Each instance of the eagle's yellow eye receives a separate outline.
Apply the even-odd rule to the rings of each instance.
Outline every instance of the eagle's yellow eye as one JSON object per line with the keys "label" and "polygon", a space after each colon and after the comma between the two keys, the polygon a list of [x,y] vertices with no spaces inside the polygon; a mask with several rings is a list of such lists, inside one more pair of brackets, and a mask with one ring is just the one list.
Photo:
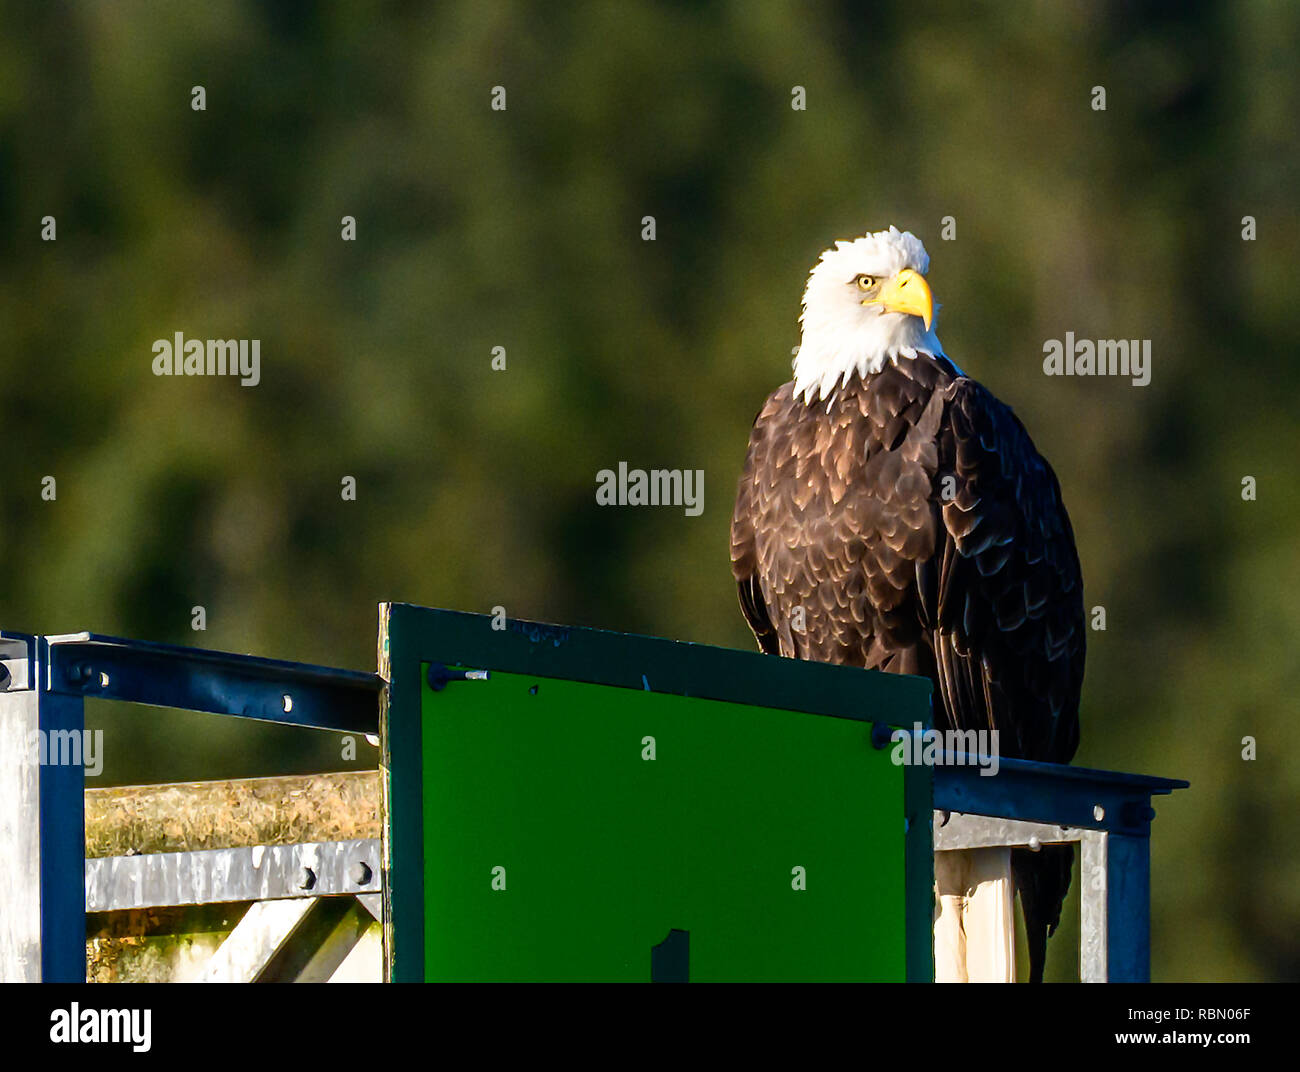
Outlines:
{"label": "eagle's yellow eye", "polygon": [[861,274],[856,277],[856,283],[859,289],[865,291],[872,289],[876,284],[877,280],[873,277],[865,274]]}

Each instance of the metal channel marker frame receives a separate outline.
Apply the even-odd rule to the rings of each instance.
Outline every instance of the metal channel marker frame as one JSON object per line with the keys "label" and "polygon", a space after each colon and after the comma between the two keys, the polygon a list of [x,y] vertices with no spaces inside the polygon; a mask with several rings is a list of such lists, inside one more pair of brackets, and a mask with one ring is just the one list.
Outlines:
{"label": "metal channel marker frame", "polygon": [[[482,650],[462,651],[465,623],[486,617],[387,603],[381,606],[380,675],[87,633],[42,636],[0,630],[0,809],[14,820],[0,827],[0,979],[84,982],[86,891],[113,884],[105,904],[119,906],[131,900],[121,882],[151,883],[151,870],[211,864],[205,853],[175,854],[193,859],[163,863],[144,857],[89,861],[84,857],[84,774],[77,764],[41,764],[28,746],[33,734],[80,733],[84,727],[84,698],[92,697],[221,714],[344,732],[376,734],[391,698],[388,614],[435,614],[448,665],[486,665]],[[940,764],[933,769],[933,847],[937,852],[995,844],[1027,848],[1078,841],[1081,845],[1081,975],[1085,980],[1146,981],[1149,977],[1150,834],[1152,797],[1189,786],[1185,781],[1003,758],[997,777],[982,777],[978,765]],[[271,848],[277,877],[264,887],[271,898],[297,874],[300,888],[283,898],[353,894],[378,917],[378,886],[390,897],[370,841]],[[753,653],[731,652],[719,656],[760,675],[768,703],[779,706],[799,674],[820,673],[835,687],[821,699],[831,708],[854,692],[847,668],[802,668],[783,675]],[[686,681],[699,679],[695,662],[712,648],[657,640],[668,690],[690,694]],[[314,894],[301,886],[305,851],[343,858],[360,856],[377,887],[329,869]],[[510,620],[509,642],[527,663],[536,647],[595,632]],[[256,849],[224,850],[234,871],[254,870]],[[233,877],[229,889],[262,889],[262,877]],[[601,666],[595,677],[616,682],[624,667]],[[601,634],[600,644],[617,643],[620,634]],[[931,834],[918,822],[910,838]],[[392,742],[383,734],[384,766]],[[862,717],[848,710],[828,710],[843,717]],[[902,679],[881,686],[906,689]],[[180,879],[174,891],[154,896],[180,896]],[[386,783],[386,811],[394,788]]]}
{"label": "metal channel marker frame", "polygon": [[1150,799],[1189,787],[1187,781],[1021,760],[1000,759],[996,777],[981,776],[979,763],[960,765],[946,752],[944,765],[936,767],[933,829],[935,852],[1000,845],[1037,851],[1044,844],[1079,842],[1080,864],[1076,880],[1080,891],[1080,977],[1083,982],[1148,982],[1150,977],[1150,825],[1156,814]]}
{"label": "metal channel marker frame", "polygon": [[[19,820],[0,833],[0,904],[0,977],[6,980],[85,982],[86,861],[85,856],[84,771],[79,764],[41,764],[27,744],[35,734],[80,734],[84,728],[84,699],[89,697],[234,716],[342,732],[377,735],[379,703],[384,684],[377,674],[275,660],[261,657],[82,633],[42,636],[0,630],[0,807]],[[376,905],[372,894],[361,893],[372,913]],[[92,875],[109,864],[91,863]]]}

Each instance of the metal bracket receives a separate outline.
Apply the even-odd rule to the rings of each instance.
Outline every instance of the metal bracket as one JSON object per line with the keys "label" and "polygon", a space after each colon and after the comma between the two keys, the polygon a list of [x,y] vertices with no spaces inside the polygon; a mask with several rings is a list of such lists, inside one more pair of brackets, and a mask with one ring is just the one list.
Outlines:
{"label": "metal bracket", "polygon": [[1049,844],[1080,843],[1079,889],[1081,918],[1079,960],[1080,982],[1149,981],[1149,840],[1098,830],[935,810],[934,815],[934,847],[936,852],[993,847],[1026,848],[1034,852]]}
{"label": "metal bracket", "polygon": [[490,679],[490,671],[484,670],[462,669],[452,669],[440,663],[434,663],[429,665],[427,673],[427,681],[431,690],[438,692],[443,690],[447,684],[458,681],[486,681]]}

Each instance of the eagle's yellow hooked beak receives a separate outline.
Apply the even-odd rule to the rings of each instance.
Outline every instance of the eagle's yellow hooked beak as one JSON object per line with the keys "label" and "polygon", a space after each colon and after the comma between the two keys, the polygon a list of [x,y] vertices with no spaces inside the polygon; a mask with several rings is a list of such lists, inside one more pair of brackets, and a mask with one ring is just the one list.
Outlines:
{"label": "eagle's yellow hooked beak", "polygon": [[933,300],[930,288],[924,276],[910,268],[904,268],[895,276],[882,284],[879,294],[874,298],[864,300],[862,304],[879,304],[887,311],[920,316],[926,329],[930,328],[933,312]]}

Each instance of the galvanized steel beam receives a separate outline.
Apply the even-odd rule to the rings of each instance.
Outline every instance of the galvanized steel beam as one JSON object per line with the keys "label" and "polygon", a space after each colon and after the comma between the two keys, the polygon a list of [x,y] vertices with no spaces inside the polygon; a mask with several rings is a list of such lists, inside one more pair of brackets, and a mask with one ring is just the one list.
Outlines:
{"label": "galvanized steel beam", "polygon": [[381,889],[380,839],[357,840],[100,858],[85,861],[85,910],[97,912],[182,905],[379,893]]}

